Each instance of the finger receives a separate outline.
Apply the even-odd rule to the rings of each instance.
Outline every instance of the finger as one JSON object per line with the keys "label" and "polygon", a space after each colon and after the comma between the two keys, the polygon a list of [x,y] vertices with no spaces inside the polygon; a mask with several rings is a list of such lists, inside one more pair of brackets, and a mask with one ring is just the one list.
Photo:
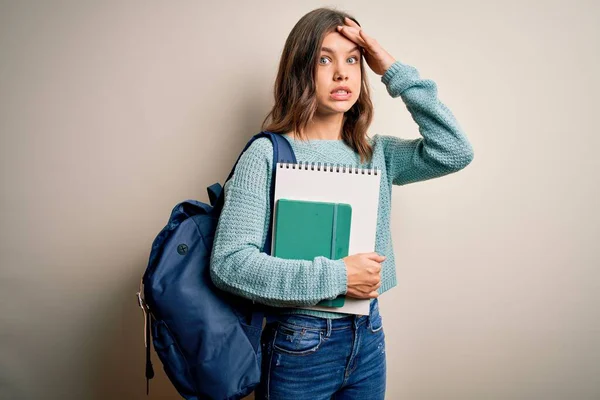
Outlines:
{"label": "finger", "polygon": [[379,295],[380,294],[376,291],[374,291],[370,293],[369,296],[371,298],[377,298]]}
{"label": "finger", "polygon": [[371,267],[373,268],[374,272],[379,273],[381,271],[382,267],[380,263],[373,261],[371,263]]}
{"label": "finger", "polygon": [[355,21],[350,18],[346,17],[344,17],[344,20],[346,24],[355,28],[360,29],[361,27]]}
{"label": "finger", "polygon": [[372,259],[375,257],[377,257],[377,253],[375,252],[364,252],[360,253],[355,254],[362,257],[363,257],[367,259]]}
{"label": "finger", "polygon": [[367,270],[371,276],[375,279],[375,277],[380,275],[381,274],[382,266],[381,264],[376,262],[372,262],[369,266]]}
{"label": "finger", "polygon": [[358,32],[358,33],[365,42],[370,42],[374,39],[373,38],[366,34],[366,33],[363,29],[359,29]]}
{"label": "finger", "polygon": [[369,290],[351,290],[347,291],[346,296],[349,297],[360,299],[364,299],[369,298],[370,294],[374,290],[370,289],[367,289]]}
{"label": "finger", "polygon": [[351,40],[363,47],[369,46],[359,34],[359,31],[355,28],[347,26],[338,26],[337,31],[343,34]]}
{"label": "finger", "polygon": [[360,42],[364,45],[364,47],[368,48],[372,47],[374,43],[374,39],[365,33],[365,32],[359,25],[355,23],[351,20],[353,25],[345,26],[342,28],[347,28],[354,34],[356,34],[356,40]]}
{"label": "finger", "polygon": [[383,255],[381,255],[375,252],[371,252],[373,253],[367,253],[367,256],[369,259],[377,261],[378,260],[384,260],[387,258]]}
{"label": "finger", "polygon": [[367,48],[371,53],[371,50],[375,48],[376,42],[373,38],[369,36],[361,29],[358,33],[362,41],[366,44],[365,48]]}

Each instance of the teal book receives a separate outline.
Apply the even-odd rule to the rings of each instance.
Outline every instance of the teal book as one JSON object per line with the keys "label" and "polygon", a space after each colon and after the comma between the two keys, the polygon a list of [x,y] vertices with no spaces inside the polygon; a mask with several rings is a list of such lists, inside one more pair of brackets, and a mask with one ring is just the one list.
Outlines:
{"label": "teal book", "polygon": [[[274,231],[273,256],[286,259],[293,259],[312,260],[319,255],[335,260],[348,256],[352,213],[352,205],[341,203],[307,201],[284,199],[279,199],[276,206]],[[343,307],[345,300],[345,296],[341,295],[334,299],[321,301],[316,305],[330,307]]]}

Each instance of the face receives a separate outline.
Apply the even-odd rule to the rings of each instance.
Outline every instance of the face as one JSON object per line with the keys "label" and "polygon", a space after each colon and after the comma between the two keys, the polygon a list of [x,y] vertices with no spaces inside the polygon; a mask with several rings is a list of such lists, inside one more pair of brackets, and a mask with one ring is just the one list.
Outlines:
{"label": "face", "polygon": [[[318,107],[317,112],[322,115],[326,114],[343,113],[351,109],[359,97],[361,86],[361,69],[360,65],[361,55],[359,48],[356,44],[338,32],[331,32],[325,36],[317,60],[315,78]],[[338,86],[347,86],[348,94],[335,91]]]}

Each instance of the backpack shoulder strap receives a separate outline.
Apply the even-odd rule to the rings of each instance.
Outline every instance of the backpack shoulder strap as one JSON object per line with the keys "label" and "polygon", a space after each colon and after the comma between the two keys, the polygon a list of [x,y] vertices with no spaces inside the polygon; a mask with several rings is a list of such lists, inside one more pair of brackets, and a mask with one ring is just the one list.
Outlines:
{"label": "backpack shoulder strap", "polygon": [[287,162],[296,163],[295,155],[288,140],[283,137],[282,135],[267,131],[262,131],[252,137],[244,147],[225,182],[226,182],[232,177],[236,167],[242,155],[250,146],[255,140],[264,137],[268,137],[271,141],[273,145],[273,172],[275,169],[277,162]]}
{"label": "backpack shoulder strap", "polygon": [[270,207],[271,211],[270,216],[270,221],[264,246],[264,251],[270,256],[271,252],[272,232],[274,203],[275,187],[277,168],[277,163],[280,162],[296,163],[297,161],[293,150],[289,142],[282,135],[269,132],[261,132],[269,135],[274,147],[272,174],[270,192]]}
{"label": "backpack shoulder strap", "polygon": [[[288,140],[281,135],[268,131],[262,131],[251,138],[247,143],[237,159],[223,186],[224,187],[226,182],[233,176],[236,167],[242,155],[256,139],[266,137],[270,139],[273,145],[273,152],[272,175],[270,191],[271,210],[273,210],[274,191],[275,187],[276,164],[279,162],[283,162],[296,163],[297,161],[293,150]],[[224,190],[219,192],[215,207],[217,215],[219,215],[224,203]],[[270,255],[271,245],[271,224],[269,224],[269,231],[266,239],[265,250]],[[271,219],[273,217],[271,212]]]}

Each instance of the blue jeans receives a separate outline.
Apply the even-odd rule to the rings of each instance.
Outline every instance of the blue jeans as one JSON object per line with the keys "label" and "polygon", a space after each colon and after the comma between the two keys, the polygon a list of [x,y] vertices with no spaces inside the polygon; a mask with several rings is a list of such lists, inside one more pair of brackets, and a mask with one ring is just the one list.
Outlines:
{"label": "blue jeans", "polygon": [[384,399],[386,382],[385,336],[376,298],[371,304],[370,316],[357,316],[351,315],[338,319],[327,319],[304,315],[282,315],[267,323],[261,337],[262,355],[261,381],[255,392],[255,400],[268,399],[272,400],[291,399],[296,400],[309,399],[313,400],[346,399],[376,400]]}

